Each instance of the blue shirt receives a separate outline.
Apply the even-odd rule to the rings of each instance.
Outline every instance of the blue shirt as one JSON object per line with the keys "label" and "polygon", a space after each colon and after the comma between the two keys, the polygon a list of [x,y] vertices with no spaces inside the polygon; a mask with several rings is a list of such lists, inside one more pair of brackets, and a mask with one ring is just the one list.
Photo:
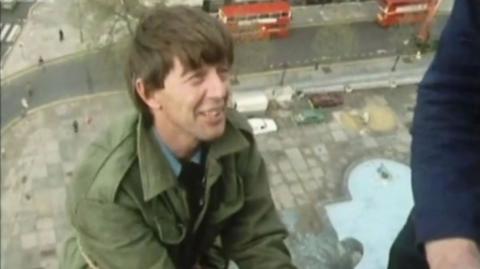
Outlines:
{"label": "blue shirt", "polygon": [[[157,142],[165,156],[170,165],[175,176],[178,177],[181,171],[182,165],[180,161],[178,159],[175,154],[161,138],[158,132],[155,127],[152,127],[152,131]],[[193,156],[190,161],[195,163],[197,164],[201,164],[201,149],[198,149]]]}

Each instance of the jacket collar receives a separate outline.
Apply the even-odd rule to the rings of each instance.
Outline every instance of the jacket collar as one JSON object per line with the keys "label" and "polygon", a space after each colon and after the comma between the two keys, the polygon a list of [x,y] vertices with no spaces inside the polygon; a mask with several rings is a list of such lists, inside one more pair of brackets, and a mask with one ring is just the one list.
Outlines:
{"label": "jacket collar", "polygon": [[[153,132],[149,131],[150,126],[144,120],[141,115],[137,125],[137,148],[141,180],[145,201],[149,200],[170,188],[175,187],[178,183],[177,179],[173,171],[160,146],[156,141]],[[249,145],[248,141],[238,128],[233,125],[231,121],[227,117],[226,129],[224,135],[210,144],[208,155],[208,159],[213,161],[207,162],[207,172],[211,163],[216,164],[221,157],[227,155],[240,151]]]}

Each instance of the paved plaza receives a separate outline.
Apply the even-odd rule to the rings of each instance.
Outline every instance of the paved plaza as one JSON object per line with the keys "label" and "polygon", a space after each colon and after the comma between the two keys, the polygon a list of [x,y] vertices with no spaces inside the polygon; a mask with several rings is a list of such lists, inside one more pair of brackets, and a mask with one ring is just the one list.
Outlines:
{"label": "paved plaza", "polygon": [[[286,106],[271,105],[268,114],[276,120],[279,128],[278,132],[257,136],[257,142],[267,162],[274,201],[291,233],[288,244],[299,267],[303,269],[316,268],[336,268],[338,238],[325,212],[325,205],[349,200],[346,178],[348,171],[358,162],[372,158],[382,158],[408,164],[410,136],[408,130],[416,94],[414,87],[352,92],[344,96],[345,104],[328,110],[328,118],[325,123],[297,126],[291,116],[309,105],[305,100],[298,100]],[[72,176],[74,167],[88,143],[94,139],[104,127],[131,108],[126,95],[114,92],[100,95],[63,101],[28,112],[26,116],[2,132],[2,146],[1,219],[2,233],[1,268],[52,269],[59,267],[57,258],[61,249],[61,244],[71,230],[67,221],[64,208],[65,184]],[[361,114],[372,105],[392,110],[392,117],[379,116],[371,113],[369,123],[364,126],[351,125],[345,116]],[[79,124],[79,132],[75,134],[72,124],[75,119]],[[377,129],[380,125],[390,127],[386,129]]]}

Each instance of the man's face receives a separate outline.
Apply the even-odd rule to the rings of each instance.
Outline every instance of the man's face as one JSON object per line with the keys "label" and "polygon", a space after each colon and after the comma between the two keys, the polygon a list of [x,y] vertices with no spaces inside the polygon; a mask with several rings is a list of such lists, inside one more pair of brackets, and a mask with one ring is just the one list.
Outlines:
{"label": "man's face", "polygon": [[169,132],[174,132],[176,135],[197,141],[211,141],[219,137],[224,133],[226,121],[226,116],[225,111],[229,94],[229,67],[226,65],[204,66],[196,70],[186,70],[180,60],[174,58],[173,67],[164,80],[164,89],[154,93],[160,98],[162,109],[153,113],[163,118],[163,125],[158,128],[170,128]]}

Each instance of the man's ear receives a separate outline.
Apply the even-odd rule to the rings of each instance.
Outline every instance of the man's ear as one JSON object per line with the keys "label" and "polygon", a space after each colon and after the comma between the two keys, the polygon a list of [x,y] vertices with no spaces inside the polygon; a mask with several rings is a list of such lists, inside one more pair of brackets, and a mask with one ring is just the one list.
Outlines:
{"label": "man's ear", "polygon": [[152,109],[160,109],[161,107],[160,101],[157,95],[152,92],[148,92],[142,79],[138,78],[135,82],[135,89],[138,95],[143,101],[146,105]]}

